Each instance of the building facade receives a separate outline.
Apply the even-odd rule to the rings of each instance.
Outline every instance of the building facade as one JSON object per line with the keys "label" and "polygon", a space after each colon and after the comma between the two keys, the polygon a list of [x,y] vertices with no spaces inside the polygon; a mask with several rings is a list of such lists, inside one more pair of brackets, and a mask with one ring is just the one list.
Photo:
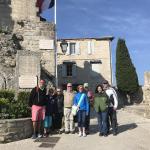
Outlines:
{"label": "building facade", "polygon": [[[94,91],[97,84],[101,83],[104,79],[108,80],[111,85],[112,81],[112,77],[111,56],[111,42],[113,39],[113,37],[104,37],[100,38],[86,38],[66,39],[62,39],[58,40],[57,46],[58,52],[57,65],[58,63],[58,85],[63,87],[64,89],[68,82],[71,82],[74,86],[75,87],[80,84],[87,83],[89,84],[90,89]],[[60,45],[62,41],[64,41],[65,40],[68,44],[68,45],[66,53],[64,54],[61,49]]]}

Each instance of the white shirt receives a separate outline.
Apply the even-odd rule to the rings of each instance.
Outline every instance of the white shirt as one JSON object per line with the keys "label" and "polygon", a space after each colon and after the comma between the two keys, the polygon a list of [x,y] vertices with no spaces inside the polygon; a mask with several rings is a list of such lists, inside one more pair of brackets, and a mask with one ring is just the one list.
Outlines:
{"label": "white shirt", "polygon": [[109,107],[114,107],[116,109],[118,106],[118,99],[117,94],[115,90],[113,88],[109,87],[106,91],[107,97],[108,95],[109,99],[112,94],[114,101],[114,106],[111,102],[110,105]]}

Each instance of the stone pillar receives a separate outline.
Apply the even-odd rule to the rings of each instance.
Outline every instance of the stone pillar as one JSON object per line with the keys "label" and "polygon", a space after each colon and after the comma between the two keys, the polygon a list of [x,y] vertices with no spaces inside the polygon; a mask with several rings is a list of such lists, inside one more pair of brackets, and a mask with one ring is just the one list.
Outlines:
{"label": "stone pillar", "polygon": [[144,116],[148,118],[150,118],[150,72],[145,72],[144,75],[144,82],[143,93],[144,101],[143,101],[146,105],[145,112]]}

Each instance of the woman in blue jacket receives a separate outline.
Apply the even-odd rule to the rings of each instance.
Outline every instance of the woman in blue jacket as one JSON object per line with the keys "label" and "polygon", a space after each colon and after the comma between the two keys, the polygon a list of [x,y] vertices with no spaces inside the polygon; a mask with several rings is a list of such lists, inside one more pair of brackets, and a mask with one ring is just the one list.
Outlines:
{"label": "woman in blue jacket", "polygon": [[74,100],[74,105],[78,106],[78,111],[77,116],[78,120],[77,118],[78,123],[79,133],[79,137],[84,136],[82,137],[86,137],[85,129],[86,123],[86,115],[88,115],[89,111],[89,105],[87,96],[84,92],[84,89],[82,85],[79,85],[78,88],[78,93],[75,95]]}

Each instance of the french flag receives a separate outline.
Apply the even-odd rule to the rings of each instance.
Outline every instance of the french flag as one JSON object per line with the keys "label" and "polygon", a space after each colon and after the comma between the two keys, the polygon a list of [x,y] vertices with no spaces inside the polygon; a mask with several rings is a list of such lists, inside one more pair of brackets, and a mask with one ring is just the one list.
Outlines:
{"label": "french flag", "polygon": [[46,10],[53,7],[54,6],[55,0],[37,0],[36,6],[39,7],[39,13],[41,13]]}

